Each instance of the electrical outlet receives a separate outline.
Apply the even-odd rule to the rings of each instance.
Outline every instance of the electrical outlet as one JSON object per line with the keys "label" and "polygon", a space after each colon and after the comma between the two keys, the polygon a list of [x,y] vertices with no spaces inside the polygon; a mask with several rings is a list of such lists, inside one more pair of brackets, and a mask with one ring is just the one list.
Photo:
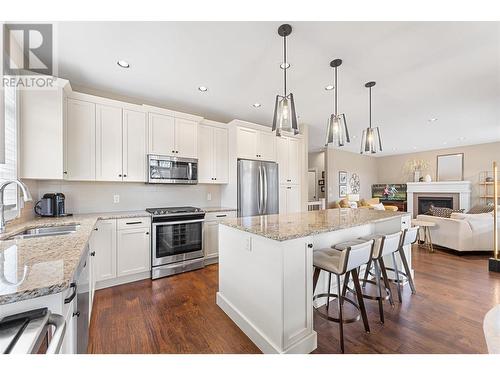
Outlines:
{"label": "electrical outlet", "polygon": [[113,198],[113,203],[115,203],[115,204],[120,202],[120,196],[118,195],[114,195]]}
{"label": "electrical outlet", "polygon": [[211,201],[212,198],[211,193],[207,193],[207,201]]}

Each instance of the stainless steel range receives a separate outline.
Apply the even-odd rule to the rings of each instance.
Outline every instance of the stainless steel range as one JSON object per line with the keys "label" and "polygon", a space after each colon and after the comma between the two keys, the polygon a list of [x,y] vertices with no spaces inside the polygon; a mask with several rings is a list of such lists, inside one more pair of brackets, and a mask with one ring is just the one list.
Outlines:
{"label": "stainless steel range", "polygon": [[181,207],[153,208],[147,210],[152,216],[152,279],[163,277],[200,268],[204,267],[203,234],[203,226],[205,214],[200,208],[186,206],[188,207]]}

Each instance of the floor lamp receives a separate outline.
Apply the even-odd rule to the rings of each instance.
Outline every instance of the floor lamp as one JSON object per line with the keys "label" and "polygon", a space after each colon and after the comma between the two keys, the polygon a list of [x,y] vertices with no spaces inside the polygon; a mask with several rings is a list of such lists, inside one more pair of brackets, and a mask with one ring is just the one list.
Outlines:
{"label": "floor lamp", "polygon": [[493,234],[494,238],[493,243],[493,257],[489,259],[489,271],[500,272],[500,261],[498,245],[498,230],[497,226],[498,220],[498,184],[499,184],[498,180],[498,176],[497,163],[493,161],[493,176],[494,192],[493,196],[494,200],[494,208],[493,213],[494,217],[493,224]]}

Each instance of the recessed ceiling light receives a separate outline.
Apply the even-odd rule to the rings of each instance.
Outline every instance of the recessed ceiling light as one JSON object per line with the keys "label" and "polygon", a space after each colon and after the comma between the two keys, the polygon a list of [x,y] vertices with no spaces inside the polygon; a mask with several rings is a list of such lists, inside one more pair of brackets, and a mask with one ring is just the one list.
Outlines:
{"label": "recessed ceiling light", "polygon": [[355,135],[353,135],[352,138],[355,139],[358,137]]}
{"label": "recessed ceiling light", "polygon": [[259,103],[255,103],[254,102],[253,107],[258,108],[262,107],[261,106],[261,104]]}
{"label": "recessed ceiling light", "polygon": [[127,61],[123,60],[118,60],[117,62],[118,66],[119,66],[123,68],[129,68],[130,66],[130,65]]}
{"label": "recessed ceiling light", "polygon": [[429,122],[431,123],[436,121],[439,119],[435,118],[432,118],[428,119],[428,123]]}
{"label": "recessed ceiling light", "polygon": [[327,85],[325,88],[325,90],[330,91],[334,89],[334,86],[332,85]]}
{"label": "recessed ceiling light", "polygon": [[208,91],[208,88],[204,86],[199,86],[198,89],[200,92],[204,92]]}
{"label": "recessed ceiling light", "polygon": [[465,139],[466,138],[462,136],[457,139],[460,141],[464,141]]}
{"label": "recessed ceiling light", "polygon": [[447,145],[447,143],[449,142],[445,141],[444,140],[443,145]]}
{"label": "recessed ceiling light", "polygon": [[280,68],[282,69],[286,69],[290,68],[290,64],[288,63],[282,63],[281,65],[280,63]]}
{"label": "recessed ceiling light", "polygon": [[418,148],[415,146],[412,148],[415,150]]}

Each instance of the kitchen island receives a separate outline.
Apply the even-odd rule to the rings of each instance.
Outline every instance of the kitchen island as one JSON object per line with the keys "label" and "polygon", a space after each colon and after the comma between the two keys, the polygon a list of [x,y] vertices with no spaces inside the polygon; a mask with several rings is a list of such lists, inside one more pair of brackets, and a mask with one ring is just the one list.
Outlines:
{"label": "kitchen island", "polygon": [[[217,304],[264,353],[311,353],[317,346],[316,333],[313,329],[313,251],[329,247],[334,244],[374,233],[392,233],[408,228],[410,224],[410,214],[405,212],[378,211],[366,209],[331,209],[283,215],[270,215],[229,219],[219,224],[219,291],[217,295]],[[316,292],[321,294],[327,287],[327,282],[322,272]],[[405,251],[411,269],[411,252],[409,246]],[[386,264],[391,267],[392,261],[388,258]]]}

